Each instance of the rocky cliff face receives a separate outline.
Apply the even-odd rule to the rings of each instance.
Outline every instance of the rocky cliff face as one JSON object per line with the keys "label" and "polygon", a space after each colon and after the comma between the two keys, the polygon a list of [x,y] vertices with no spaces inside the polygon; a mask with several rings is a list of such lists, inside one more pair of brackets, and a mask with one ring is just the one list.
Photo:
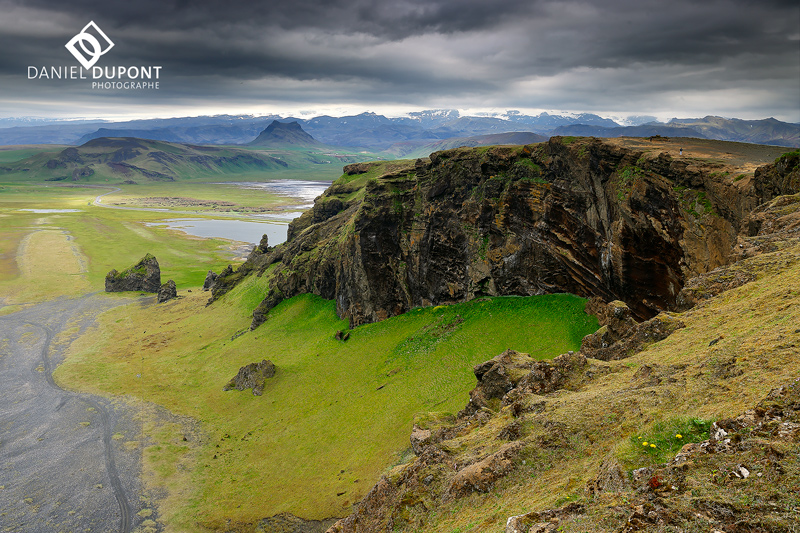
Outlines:
{"label": "rocky cliff face", "polygon": [[795,288],[800,280],[800,194],[777,197],[751,213],[760,230],[737,243],[735,262],[689,280],[681,293],[685,313],[664,313],[637,324],[625,303],[590,301],[586,311],[597,315],[603,328],[585,338],[580,352],[563,354],[546,363],[511,349],[473,368],[476,384],[464,409],[456,415],[429,413],[416,418],[409,440],[415,457],[385,472],[350,515],[334,524],[326,533],[355,533],[468,530],[478,523],[481,530],[511,533],[610,531],[790,531],[797,522],[797,501],[800,473],[796,459],[800,450],[800,328],[800,293]]}
{"label": "rocky cliff face", "polygon": [[105,292],[139,291],[155,293],[159,293],[161,286],[160,268],[157,259],[152,255],[148,253],[141,260],[131,267],[120,273],[115,269],[111,270],[106,276],[105,281]]}
{"label": "rocky cliff face", "polygon": [[256,272],[270,277],[270,289],[254,313],[253,328],[263,322],[268,311],[284,299],[307,292],[337,301],[338,315],[349,318],[352,326],[397,315],[417,306],[459,302],[486,295],[530,295],[563,291],[625,302],[637,319],[651,318],[661,310],[676,308],[676,299],[686,279],[729,262],[732,248],[751,210],[764,201],[797,185],[797,165],[760,170],[752,181],[719,177],[711,164],[629,149],[597,139],[552,138],[549,142],[530,146],[446,150],[416,161],[349,165],[342,176],[316,202],[314,208],[291,224],[288,243],[274,249],[256,250],[239,270],[220,277],[213,292],[216,299],[245,274]]}

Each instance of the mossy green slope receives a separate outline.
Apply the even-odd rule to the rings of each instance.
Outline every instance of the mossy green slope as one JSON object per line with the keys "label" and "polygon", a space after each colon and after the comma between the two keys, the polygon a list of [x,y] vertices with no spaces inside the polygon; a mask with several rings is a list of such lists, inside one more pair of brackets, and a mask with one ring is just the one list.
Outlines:
{"label": "mossy green slope", "polygon": [[76,147],[51,146],[39,147],[28,147],[0,152],[0,181],[40,181],[93,183],[132,180],[139,182],[166,182],[186,180],[241,180],[245,176],[262,180],[287,170],[308,171],[312,169],[327,176],[335,174],[343,164],[372,159],[373,155],[336,150],[325,147],[285,148],[222,146],[201,146],[126,137],[114,138],[98,138]]}
{"label": "mossy green slope", "polygon": [[[362,498],[380,472],[398,461],[409,446],[408,436],[414,415],[429,411],[454,411],[463,407],[474,381],[470,368],[511,344],[543,358],[579,347],[581,337],[597,328],[595,319],[583,313],[584,300],[568,295],[478,300],[467,304],[419,309],[392,319],[354,329],[345,343],[333,337],[348,324],[336,317],[334,303],[306,294],[280,304],[260,329],[237,336],[249,326],[249,308],[263,290],[261,278],[251,277],[211,307],[204,307],[205,296],[195,293],[159,307],[128,306],[106,313],[95,330],[77,342],[55,376],[62,386],[111,395],[133,395],[199,421],[205,435],[200,449],[189,449],[177,433],[164,437],[146,452],[154,482],[168,488],[188,484],[196,488],[189,499],[165,499],[159,512],[170,530],[181,531],[237,527],[243,531],[261,518],[286,511],[311,520],[345,515]],[[277,365],[277,376],[267,381],[263,396],[222,391],[223,386],[244,364],[267,358]],[[174,472],[158,468],[180,457],[191,457],[192,471]]]}
{"label": "mossy green slope", "polygon": [[[774,251],[741,261],[731,268],[752,270],[757,273],[750,282],[709,299],[687,312],[674,315],[687,326],[625,360],[605,362],[591,359],[567,388],[540,395],[531,393],[480,421],[462,420],[459,431],[449,430],[452,437],[437,444],[451,467],[431,461],[432,452],[397,467],[388,475],[397,504],[375,505],[374,521],[364,511],[361,524],[392,517],[393,531],[437,533],[503,531],[509,517],[532,513],[527,526],[556,517],[558,531],[578,533],[616,531],[792,531],[796,530],[800,475],[796,418],[781,426],[781,420],[766,421],[760,434],[744,427],[727,453],[694,454],[684,467],[668,469],[657,464],[673,459],[680,442],[705,440],[710,422],[734,418],[755,408],[778,386],[796,386],[800,368],[800,245],[796,239],[772,244]],[[489,491],[471,491],[460,498],[445,497],[443,490],[458,468],[474,463],[509,445],[508,428],[514,428],[517,450],[505,477],[499,477]],[[419,481],[420,477],[436,470],[447,472],[429,486]],[[732,473],[743,464],[753,476],[745,480]],[[643,481],[635,482],[635,469],[650,468]],[[576,505],[566,510],[535,515],[570,503]],[[447,420],[429,424],[430,428],[455,424]],[[336,531],[371,531],[363,527]]]}

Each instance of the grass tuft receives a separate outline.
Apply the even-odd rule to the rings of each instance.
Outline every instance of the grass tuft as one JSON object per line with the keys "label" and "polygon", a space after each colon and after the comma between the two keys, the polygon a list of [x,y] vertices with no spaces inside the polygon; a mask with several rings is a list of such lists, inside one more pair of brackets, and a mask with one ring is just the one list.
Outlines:
{"label": "grass tuft", "polygon": [[631,436],[629,440],[629,448],[622,459],[633,468],[646,465],[665,462],[673,457],[685,444],[701,442],[708,438],[711,421],[696,418],[675,418],[655,423],[649,430]]}

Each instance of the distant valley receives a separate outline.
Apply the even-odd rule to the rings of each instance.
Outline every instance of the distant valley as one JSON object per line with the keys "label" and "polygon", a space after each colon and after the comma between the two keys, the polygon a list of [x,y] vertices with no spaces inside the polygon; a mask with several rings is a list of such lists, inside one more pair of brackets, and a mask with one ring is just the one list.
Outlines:
{"label": "distant valley", "polygon": [[298,126],[275,121],[251,142],[252,147],[236,147],[213,145],[197,145],[130,137],[101,137],[89,140],[76,147],[68,147],[51,151],[45,145],[33,149],[33,154],[16,161],[0,163],[0,174],[4,179],[32,181],[94,182],[101,181],[127,182],[150,181],[176,181],[188,179],[210,177],[217,179],[255,175],[285,170],[305,170],[316,167],[331,167],[333,173],[337,173],[343,164],[373,159],[371,155],[336,150],[316,141]]}

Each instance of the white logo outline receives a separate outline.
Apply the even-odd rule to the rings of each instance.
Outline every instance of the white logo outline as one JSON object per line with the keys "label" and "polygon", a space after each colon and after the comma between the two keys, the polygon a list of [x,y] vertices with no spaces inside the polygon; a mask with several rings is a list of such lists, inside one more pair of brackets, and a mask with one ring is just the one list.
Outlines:
{"label": "white logo outline", "polygon": [[[70,52],[81,64],[85,69],[89,70],[99,59],[103,55],[113,48],[114,44],[98,26],[91,20],[83,29],[68,42],[65,46]],[[105,48],[95,36],[86,31],[90,28],[106,41]],[[81,51],[76,47],[76,43],[80,46]],[[92,50],[87,49],[87,43]]]}

